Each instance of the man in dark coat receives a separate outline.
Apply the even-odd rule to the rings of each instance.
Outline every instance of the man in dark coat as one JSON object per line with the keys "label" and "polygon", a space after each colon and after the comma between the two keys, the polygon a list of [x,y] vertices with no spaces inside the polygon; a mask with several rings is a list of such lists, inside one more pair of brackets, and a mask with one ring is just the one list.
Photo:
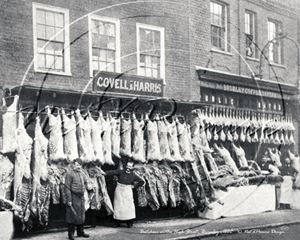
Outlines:
{"label": "man in dark coat", "polygon": [[133,225],[133,219],[136,217],[132,188],[136,188],[144,184],[144,180],[133,172],[133,162],[129,161],[126,166],[125,170],[117,170],[107,171],[105,175],[116,175],[118,178],[118,182],[115,190],[114,197],[114,216],[115,222],[114,227],[119,227],[121,222],[122,221],[126,221],[128,227],[131,228]]}
{"label": "man in dark coat", "polygon": [[66,201],[67,205],[66,206],[66,221],[68,225],[68,233],[69,239],[73,240],[74,238],[75,226],[77,226],[77,236],[82,237],[88,238],[89,236],[88,234],[84,233],[83,226],[85,219],[85,208],[84,193],[86,189],[87,185],[87,179],[81,168],[82,163],[82,159],[75,159],[71,167],[67,173],[65,179],[65,187]]}

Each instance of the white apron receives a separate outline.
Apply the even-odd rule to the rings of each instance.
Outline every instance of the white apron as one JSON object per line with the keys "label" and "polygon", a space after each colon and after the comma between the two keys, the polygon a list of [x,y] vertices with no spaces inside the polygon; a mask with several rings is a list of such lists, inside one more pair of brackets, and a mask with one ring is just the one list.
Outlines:
{"label": "white apron", "polygon": [[281,190],[280,203],[285,204],[290,204],[292,203],[292,199],[293,185],[292,176],[283,176],[284,181],[282,182],[281,186]]}
{"label": "white apron", "polygon": [[117,184],[114,195],[114,219],[121,220],[130,220],[135,218],[136,217],[135,212],[135,208],[133,196],[133,193],[131,185],[126,185],[119,183],[117,183]]}

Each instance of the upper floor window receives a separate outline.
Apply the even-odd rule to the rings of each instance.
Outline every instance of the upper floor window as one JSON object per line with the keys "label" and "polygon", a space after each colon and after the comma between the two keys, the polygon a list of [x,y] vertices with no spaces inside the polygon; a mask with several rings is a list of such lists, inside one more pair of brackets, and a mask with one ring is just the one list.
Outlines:
{"label": "upper floor window", "polygon": [[100,17],[98,16],[91,16],[89,19],[89,24],[90,28],[89,32],[90,40],[90,75],[93,76],[93,71],[95,70],[99,71],[120,72],[120,46],[119,33],[120,27],[119,20]]}
{"label": "upper floor window", "polygon": [[[282,58],[282,44],[280,39],[276,39],[269,44],[269,59],[270,61],[276,63],[281,64],[283,63]],[[269,20],[268,23],[268,41],[270,41],[277,37],[279,37],[279,34],[281,31],[280,23],[273,21]]]}
{"label": "upper floor window", "polygon": [[246,52],[246,56],[251,57],[257,57],[256,44],[255,45],[256,39],[256,34],[255,36],[256,29],[255,18],[255,14],[251,12],[245,12],[245,26]]}
{"label": "upper floor window", "polygon": [[210,2],[211,22],[211,42],[212,46],[224,51],[228,50],[227,49],[227,43],[226,45],[227,39],[227,34],[226,11],[226,7],[225,5],[214,2]]}
{"label": "upper floor window", "polygon": [[138,55],[137,53],[138,65],[138,75],[156,78],[164,78],[164,66],[165,68],[164,60],[165,62],[164,55],[164,29],[159,27],[151,26],[137,23],[137,49]]}
{"label": "upper floor window", "polygon": [[69,10],[50,6],[34,3],[33,4],[33,22],[34,44],[34,50],[35,60],[34,67],[35,71],[49,72],[53,73],[64,74],[70,74],[70,60],[69,37]]}

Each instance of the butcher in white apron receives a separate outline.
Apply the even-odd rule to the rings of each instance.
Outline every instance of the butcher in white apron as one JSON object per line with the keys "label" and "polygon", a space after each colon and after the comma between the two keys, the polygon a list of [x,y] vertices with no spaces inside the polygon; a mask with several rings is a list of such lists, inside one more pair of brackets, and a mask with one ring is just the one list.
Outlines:
{"label": "butcher in white apron", "polygon": [[299,173],[298,172],[295,168],[290,165],[290,159],[288,158],[285,159],[285,164],[280,168],[281,174],[284,180],[282,184],[281,185],[281,190],[280,205],[282,209],[289,209],[291,208],[290,205],[292,202],[293,180],[294,182],[296,178],[296,177]]}
{"label": "butcher in white apron", "polygon": [[127,223],[127,227],[131,228],[133,225],[133,219],[136,217],[135,212],[135,207],[134,202],[133,193],[132,189],[144,185],[144,180],[133,172],[133,162],[129,161],[126,166],[125,170],[117,170],[107,171],[105,175],[116,175],[118,178],[118,182],[115,190],[114,197],[114,218],[115,220],[114,227],[119,227],[122,221],[124,221]]}

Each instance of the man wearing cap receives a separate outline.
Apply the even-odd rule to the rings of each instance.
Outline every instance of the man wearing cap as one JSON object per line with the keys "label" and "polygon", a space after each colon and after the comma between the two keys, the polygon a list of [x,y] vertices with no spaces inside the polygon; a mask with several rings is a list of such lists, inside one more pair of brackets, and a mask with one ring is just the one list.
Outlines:
{"label": "man wearing cap", "polygon": [[82,164],[82,160],[78,158],[79,159],[75,159],[66,175],[65,180],[65,184],[66,204],[67,202],[66,211],[66,221],[68,225],[68,233],[69,239],[73,240],[74,238],[75,226],[77,226],[77,236],[87,238],[90,236],[88,234],[84,233],[83,226],[85,219],[85,208],[84,193],[86,189],[87,185],[87,179],[81,168]]}
{"label": "man wearing cap", "polygon": [[132,189],[144,185],[144,180],[133,172],[133,162],[129,161],[126,166],[125,170],[117,170],[107,171],[105,175],[116,175],[118,178],[118,182],[115,190],[114,197],[114,216],[115,222],[114,227],[119,227],[121,222],[122,221],[126,221],[128,229],[133,226],[133,219],[136,217],[135,212],[135,208]]}

